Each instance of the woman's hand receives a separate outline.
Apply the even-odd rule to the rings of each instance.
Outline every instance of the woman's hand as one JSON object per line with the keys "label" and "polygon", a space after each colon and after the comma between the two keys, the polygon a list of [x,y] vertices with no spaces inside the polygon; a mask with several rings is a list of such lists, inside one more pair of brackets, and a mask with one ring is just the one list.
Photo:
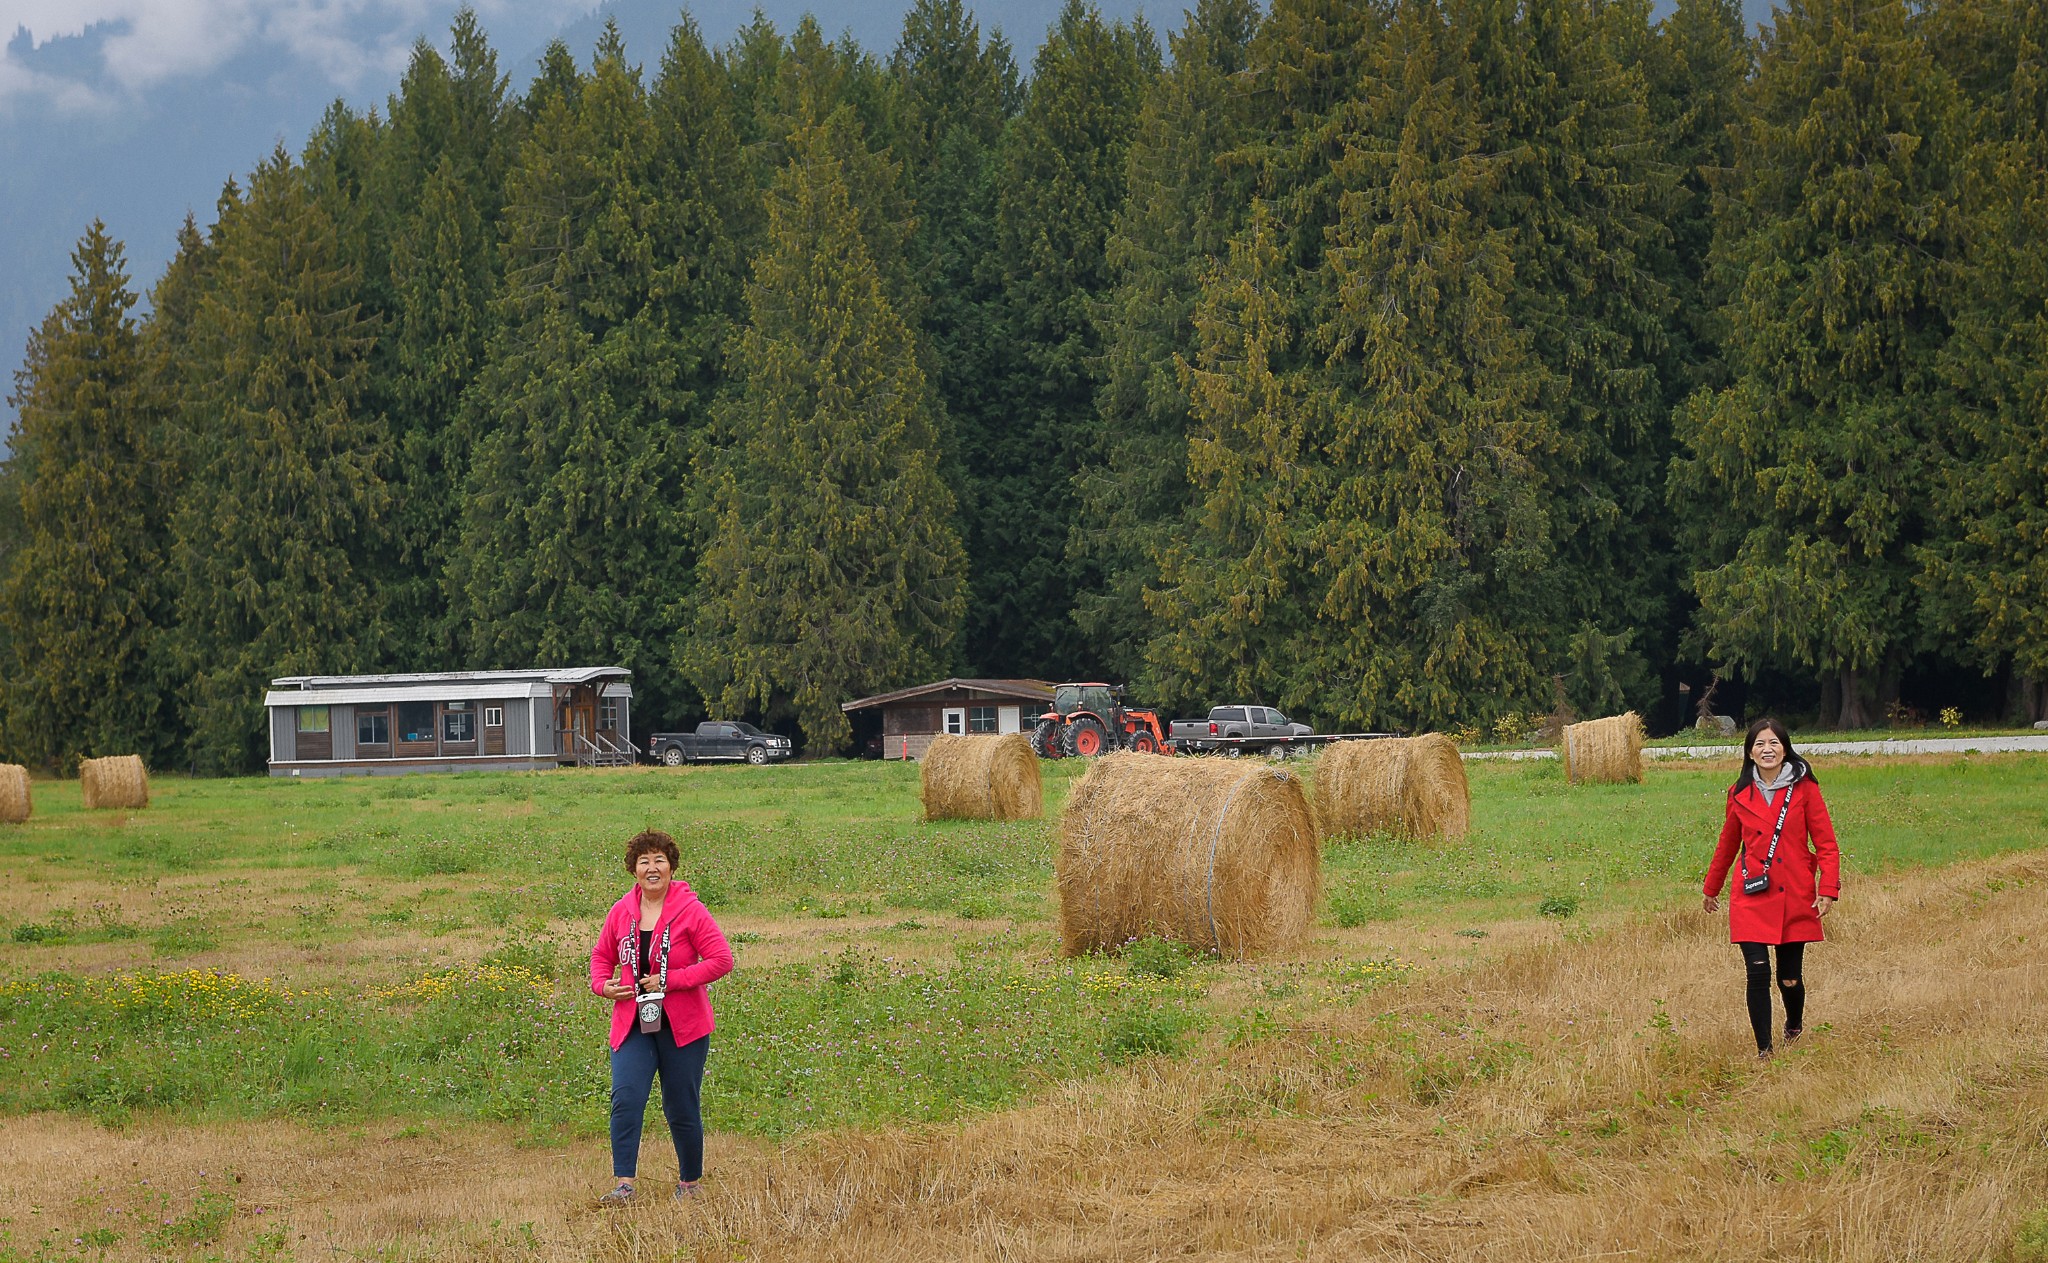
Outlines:
{"label": "woman's hand", "polygon": [[1817,896],[1815,903],[1817,917],[1822,918],[1826,916],[1833,905],[1837,902],[1836,898],[1824,896]]}
{"label": "woman's hand", "polygon": [[615,1001],[630,1000],[634,998],[635,993],[632,986],[614,977],[603,985],[601,994],[606,998]]}
{"label": "woman's hand", "polygon": [[1718,896],[1714,895],[1706,895],[1703,899],[1703,907],[1704,911],[1711,914],[1718,910]]}
{"label": "woman's hand", "polygon": [[652,993],[664,990],[661,979],[658,975],[651,973],[640,978],[640,992],[645,993]]}

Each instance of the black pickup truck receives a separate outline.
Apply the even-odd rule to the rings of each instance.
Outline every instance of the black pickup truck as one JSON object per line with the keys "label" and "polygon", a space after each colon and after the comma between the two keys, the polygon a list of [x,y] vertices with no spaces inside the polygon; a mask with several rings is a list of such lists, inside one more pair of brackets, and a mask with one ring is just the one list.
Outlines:
{"label": "black pickup truck", "polygon": [[668,766],[704,761],[740,761],[760,765],[789,758],[793,754],[790,738],[766,733],[746,722],[706,721],[698,725],[694,733],[654,733],[649,746],[650,757]]}

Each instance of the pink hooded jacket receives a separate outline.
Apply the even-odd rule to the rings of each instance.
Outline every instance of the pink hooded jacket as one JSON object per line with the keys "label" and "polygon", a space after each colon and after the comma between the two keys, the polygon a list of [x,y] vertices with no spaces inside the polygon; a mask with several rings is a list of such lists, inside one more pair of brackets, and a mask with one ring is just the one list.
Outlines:
{"label": "pink hooded jacket", "polygon": [[[686,882],[677,879],[670,883],[653,939],[658,954],[661,927],[670,929],[670,947],[663,1009],[679,1047],[711,1033],[716,1025],[705,987],[733,969],[733,954],[719,927]],[[637,949],[640,898],[637,886],[610,909],[591,955],[591,990],[601,996],[606,983],[614,978],[629,941]],[[629,1000],[616,1000],[610,1029],[610,1047],[618,1050],[635,1024],[635,1004]],[[642,971],[652,968],[651,962],[642,961]]]}

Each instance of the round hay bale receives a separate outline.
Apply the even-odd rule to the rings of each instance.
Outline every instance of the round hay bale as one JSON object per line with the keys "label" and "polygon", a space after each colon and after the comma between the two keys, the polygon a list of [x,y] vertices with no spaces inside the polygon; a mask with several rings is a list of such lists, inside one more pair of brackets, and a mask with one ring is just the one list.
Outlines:
{"label": "round hay bale", "polygon": [[926,820],[953,819],[1004,820],[1034,819],[1042,816],[1042,790],[1039,761],[1027,737],[1020,734],[999,735],[941,735],[934,738],[920,765],[921,795]]}
{"label": "round hay bale", "polygon": [[33,813],[29,775],[24,765],[0,764],[0,823],[25,823]]}
{"label": "round hay bale", "polygon": [[1454,840],[1466,836],[1470,825],[1470,793],[1464,766],[1455,742],[1443,734],[1429,733],[1417,737],[1340,741],[1323,752],[1314,774],[1315,804],[1324,830],[1331,835],[1391,834],[1417,840],[1436,838]]}
{"label": "round hay bale", "polygon": [[1563,730],[1561,753],[1570,783],[1640,783],[1644,775],[1643,757],[1644,729],[1639,716],[1633,711],[1621,715],[1570,725]]}
{"label": "round hay bale", "polygon": [[1067,956],[1117,947],[1134,938],[1159,935],[1236,960],[1284,948],[1303,938],[1311,924],[1321,876],[1318,828],[1298,777],[1280,768],[1239,760],[1165,759],[1141,753],[1123,753],[1100,758],[1072,790],[1064,812],[1056,867],[1062,947]]}
{"label": "round hay bale", "polygon": [[79,767],[83,804],[87,809],[100,808],[140,809],[147,806],[149,793],[147,774],[140,756],[129,755],[81,760]]}

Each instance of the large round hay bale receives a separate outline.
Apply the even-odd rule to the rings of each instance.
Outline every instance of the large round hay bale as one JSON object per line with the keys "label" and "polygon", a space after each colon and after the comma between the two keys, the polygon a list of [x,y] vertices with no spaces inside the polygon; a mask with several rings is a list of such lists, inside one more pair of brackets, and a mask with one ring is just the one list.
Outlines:
{"label": "large round hay bale", "polygon": [[30,818],[32,811],[30,780],[25,766],[14,764],[0,764],[0,823],[24,823]]}
{"label": "large round hay bale", "polygon": [[1470,792],[1457,744],[1444,734],[1432,733],[1410,738],[1388,738],[1334,742],[1320,757],[1314,775],[1315,803],[1323,829],[1331,835],[1391,834],[1411,839],[1464,838],[1470,827]]}
{"label": "large round hay bale", "polygon": [[1028,739],[1021,734],[999,735],[941,735],[934,738],[921,763],[921,795],[926,819],[1019,820],[1042,816],[1042,790],[1039,761]]}
{"label": "large round hay bale", "polygon": [[1632,711],[1621,715],[1570,725],[1563,730],[1561,752],[1568,780],[1573,783],[1640,783],[1644,777],[1643,757],[1644,729],[1639,716]]}
{"label": "large round hay bale", "polygon": [[147,774],[140,756],[130,755],[81,760],[79,767],[83,804],[87,808],[110,808],[139,809],[147,806],[149,793]]}
{"label": "large round hay bale", "polygon": [[1314,815],[1296,775],[1258,762],[1163,758],[1139,752],[1101,757],[1072,790],[1064,812],[1056,867],[1062,946],[1066,955],[1113,948],[1140,936],[1166,937],[1237,960],[1286,947],[1302,939],[1311,925],[1320,877],[1319,837]]}

